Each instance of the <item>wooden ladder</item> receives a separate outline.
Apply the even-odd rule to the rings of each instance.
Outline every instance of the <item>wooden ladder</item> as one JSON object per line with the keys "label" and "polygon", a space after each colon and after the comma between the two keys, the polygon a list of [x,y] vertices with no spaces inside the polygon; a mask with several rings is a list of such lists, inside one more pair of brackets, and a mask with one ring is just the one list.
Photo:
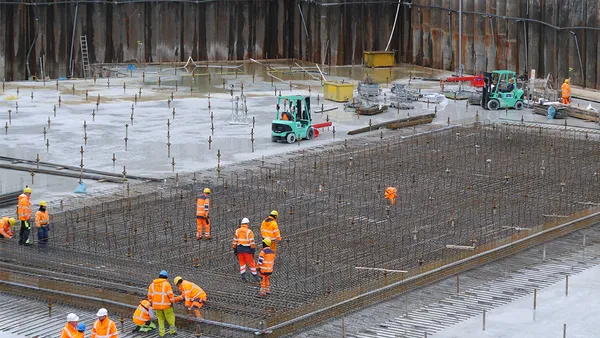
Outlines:
{"label": "wooden ladder", "polygon": [[91,71],[88,52],[88,48],[87,39],[86,35],[81,35],[80,38],[80,44],[82,55],[83,67],[84,79],[87,79]]}

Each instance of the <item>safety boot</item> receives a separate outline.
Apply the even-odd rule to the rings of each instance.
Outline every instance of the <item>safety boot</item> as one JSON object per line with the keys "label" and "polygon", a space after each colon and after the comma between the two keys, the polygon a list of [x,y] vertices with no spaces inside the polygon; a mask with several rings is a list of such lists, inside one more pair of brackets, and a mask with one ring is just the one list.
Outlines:
{"label": "safety boot", "polygon": [[243,281],[247,281],[246,277],[246,273],[244,272],[245,273],[241,273],[241,277]]}
{"label": "safety boot", "polygon": [[261,280],[261,278],[256,274],[254,274],[253,277],[256,282],[260,282]]}

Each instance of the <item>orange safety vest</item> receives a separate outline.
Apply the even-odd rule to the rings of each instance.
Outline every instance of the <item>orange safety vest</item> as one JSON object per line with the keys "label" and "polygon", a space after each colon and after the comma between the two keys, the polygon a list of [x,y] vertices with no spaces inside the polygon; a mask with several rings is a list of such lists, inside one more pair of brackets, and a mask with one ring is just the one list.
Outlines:
{"label": "orange safety vest", "polygon": [[166,279],[162,278],[158,278],[153,281],[150,285],[148,289],[148,293],[147,298],[152,304],[152,308],[155,310],[162,310],[170,308],[175,301],[175,297],[173,293],[172,288],[170,284]]}
{"label": "orange safety vest", "polygon": [[78,333],[77,328],[67,323],[61,332],[61,334],[60,338],[76,338]]}
{"label": "orange safety vest", "polygon": [[258,267],[263,274],[269,274],[273,272],[274,262],[275,258],[275,254],[271,248],[267,247],[262,249],[259,255],[258,263]]}
{"label": "orange safety vest", "polygon": [[569,98],[571,95],[571,88],[569,84],[565,83],[564,82],[561,88],[562,90],[562,98]]}
{"label": "orange safety vest", "polygon": [[277,220],[270,216],[263,220],[263,221],[261,225],[261,236],[264,238],[268,238],[272,240],[281,241],[280,230],[279,231]]}
{"label": "orange safety vest", "polygon": [[19,220],[22,221],[28,221],[31,217],[31,212],[32,214],[30,199],[27,195],[23,194],[21,194],[18,198],[18,209],[17,211]]}
{"label": "orange safety vest", "polygon": [[11,228],[8,217],[5,217],[0,220],[0,234],[6,238],[11,238],[13,234],[11,230]]}
{"label": "orange safety vest", "polygon": [[392,204],[395,204],[395,200],[397,196],[397,189],[394,187],[387,187],[385,191],[385,198],[389,200],[391,200]]}
{"label": "orange safety vest", "polygon": [[150,302],[147,300],[142,300],[138,306],[135,312],[134,312],[132,321],[137,325],[143,325],[148,321],[151,319],[149,310],[151,306]]}
{"label": "orange safety vest", "polygon": [[103,321],[97,320],[95,322],[92,329],[91,338],[118,338],[118,334],[115,322],[114,322],[107,317]]}
{"label": "orange safety vest", "polygon": [[75,335],[75,338],[85,338],[85,332],[83,332],[77,331]]}
{"label": "orange safety vest", "polygon": [[232,244],[232,248],[237,248],[238,245],[255,249],[255,244],[254,233],[249,229],[247,224],[241,224],[240,228],[236,229]]}
{"label": "orange safety vest", "polygon": [[207,299],[207,295],[204,290],[197,285],[191,282],[185,280],[179,285],[179,289],[182,294],[174,299],[178,301],[185,299],[186,304],[192,302],[196,299],[200,299],[203,303]]}
{"label": "orange safety vest", "polygon": [[35,223],[37,228],[39,228],[43,226],[46,226],[49,222],[49,216],[47,211],[45,211],[43,212],[38,210],[35,215]]}
{"label": "orange safety vest", "polygon": [[202,217],[204,218],[209,216],[210,206],[210,201],[209,197],[205,194],[201,194],[197,199],[197,203],[196,216],[198,217]]}

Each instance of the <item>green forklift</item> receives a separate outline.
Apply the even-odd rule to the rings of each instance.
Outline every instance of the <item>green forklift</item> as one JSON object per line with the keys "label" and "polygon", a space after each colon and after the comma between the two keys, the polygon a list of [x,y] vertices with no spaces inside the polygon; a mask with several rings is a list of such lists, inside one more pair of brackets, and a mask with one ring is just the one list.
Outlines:
{"label": "green forklift", "polygon": [[315,130],[311,123],[310,98],[299,95],[293,95],[291,96],[279,96],[276,108],[276,119],[272,121],[272,134],[271,138],[273,142],[281,142],[294,143],[299,139],[305,139],[312,140],[315,136]]}
{"label": "green forklift", "polygon": [[516,87],[517,81],[517,77],[515,72],[507,70],[497,70],[489,73],[484,73],[484,85],[481,100],[481,105],[484,109],[495,110],[507,108],[522,109],[524,105],[523,101],[524,91]]}

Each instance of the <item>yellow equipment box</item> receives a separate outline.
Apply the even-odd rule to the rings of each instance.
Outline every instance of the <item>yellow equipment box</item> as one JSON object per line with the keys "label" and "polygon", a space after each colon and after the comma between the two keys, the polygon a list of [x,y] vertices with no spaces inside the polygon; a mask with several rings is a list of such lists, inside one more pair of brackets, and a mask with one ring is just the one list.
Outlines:
{"label": "yellow equipment box", "polygon": [[395,53],[391,51],[387,52],[385,51],[364,51],[364,65],[367,67],[393,67],[395,64]]}
{"label": "yellow equipment box", "polygon": [[339,102],[345,102],[349,101],[353,99],[353,95],[354,85],[350,83],[343,83],[339,82],[326,81],[324,84],[324,98],[328,100]]}

